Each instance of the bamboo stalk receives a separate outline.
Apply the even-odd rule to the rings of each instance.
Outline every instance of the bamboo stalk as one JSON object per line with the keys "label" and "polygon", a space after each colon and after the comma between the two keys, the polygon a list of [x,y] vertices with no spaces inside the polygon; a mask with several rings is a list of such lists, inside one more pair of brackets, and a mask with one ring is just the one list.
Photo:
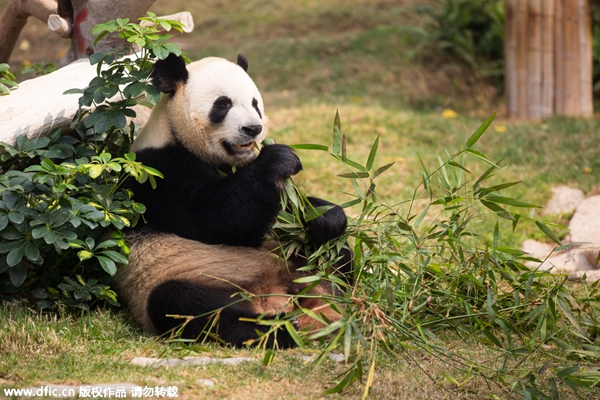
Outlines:
{"label": "bamboo stalk", "polygon": [[586,117],[593,117],[593,93],[592,70],[592,39],[591,16],[590,5],[589,0],[578,0],[578,18],[579,20],[578,27],[580,63],[580,115]]}
{"label": "bamboo stalk", "polygon": [[517,29],[517,66],[516,70],[517,80],[517,88],[518,92],[517,97],[518,108],[517,113],[519,119],[528,119],[528,113],[527,106],[528,101],[527,86],[527,22],[528,18],[527,11],[527,2],[522,0],[517,3],[516,21]]}
{"label": "bamboo stalk", "polygon": [[516,71],[517,69],[517,41],[516,16],[517,0],[506,0],[505,7],[505,93],[507,105],[508,116],[511,118],[517,118],[518,114],[518,101],[517,97],[518,91]]}
{"label": "bamboo stalk", "polygon": [[567,0],[556,0],[555,5],[555,29],[554,31],[555,45],[555,107],[554,112],[558,114],[565,114],[565,78],[564,41],[564,25],[561,17],[564,15],[564,2]]}
{"label": "bamboo stalk", "polygon": [[563,78],[565,82],[564,92],[565,96],[565,103],[564,114],[571,116],[575,116],[580,115],[580,95],[579,84],[580,86],[579,50],[577,36],[577,8],[578,0],[566,0],[564,8],[564,61],[565,65]]}
{"label": "bamboo stalk", "polygon": [[542,0],[529,0],[527,4],[528,6],[527,14],[528,18],[527,23],[527,92],[528,99],[526,104],[528,119],[537,120],[541,120],[542,98],[542,54],[541,50],[542,44],[542,20],[541,16],[542,10]]}
{"label": "bamboo stalk", "polygon": [[552,115],[554,111],[555,83],[554,54],[554,22],[555,0],[544,0],[542,3],[542,99],[541,118]]}

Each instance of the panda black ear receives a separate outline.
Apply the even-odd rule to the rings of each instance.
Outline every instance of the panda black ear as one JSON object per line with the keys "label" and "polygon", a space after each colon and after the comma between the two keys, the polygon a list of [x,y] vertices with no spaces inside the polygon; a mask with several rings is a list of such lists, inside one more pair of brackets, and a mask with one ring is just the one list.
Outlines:
{"label": "panda black ear", "polygon": [[248,66],[249,66],[247,58],[242,54],[240,53],[237,58],[237,65],[241,67],[245,72],[248,72]]}
{"label": "panda black ear", "polygon": [[186,67],[185,60],[181,57],[171,53],[167,58],[155,62],[151,73],[152,83],[156,86],[159,91],[172,95],[174,95],[176,91],[178,83],[186,83],[189,75]]}

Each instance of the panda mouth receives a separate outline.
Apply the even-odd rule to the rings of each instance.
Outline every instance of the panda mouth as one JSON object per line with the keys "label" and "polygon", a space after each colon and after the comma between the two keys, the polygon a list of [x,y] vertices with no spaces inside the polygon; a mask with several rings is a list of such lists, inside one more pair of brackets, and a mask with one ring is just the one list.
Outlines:
{"label": "panda mouth", "polygon": [[233,144],[226,141],[223,141],[223,145],[225,149],[229,154],[236,155],[248,154],[252,153],[255,146],[255,142],[254,141],[246,144]]}

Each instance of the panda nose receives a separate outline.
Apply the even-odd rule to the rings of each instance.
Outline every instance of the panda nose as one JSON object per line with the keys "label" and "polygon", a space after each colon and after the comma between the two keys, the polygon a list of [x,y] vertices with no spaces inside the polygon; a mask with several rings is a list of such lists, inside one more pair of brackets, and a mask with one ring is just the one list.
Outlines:
{"label": "panda nose", "polygon": [[247,126],[243,126],[241,129],[243,133],[249,136],[254,137],[258,136],[262,131],[262,125],[249,125]]}

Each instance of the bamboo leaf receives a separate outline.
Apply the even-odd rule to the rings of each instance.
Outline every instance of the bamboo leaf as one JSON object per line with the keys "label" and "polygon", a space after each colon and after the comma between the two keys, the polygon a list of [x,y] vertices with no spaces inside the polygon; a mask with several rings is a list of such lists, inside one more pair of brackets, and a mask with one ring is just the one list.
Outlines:
{"label": "bamboo leaf", "polygon": [[559,307],[563,313],[571,323],[577,330],[577,331],[581,333],[582,329],[577,319],[573,314],[570,307],[566,301],[562,298],[558,297],[560,298],[557,298],[557,302]]}
{"label": "bamboo leaf", "polygon": [[330,394],[339,393],[356,381],[362,374],[359,366],[354,366],[338,384],[334,387],[324,392],[323,394]]}
{"label": "bamboo leaf", "polygon": [[521,181],[517,181],[515,182],[511,182],[497,185],[489,187],[484,187],[480,188],[480,196],[482,196],[486,195],[490,193],[497,192],[505,189],[519,184],[523,182]]}
{"label": "bamboo leaf", "polygon": [[377,136],[371,148],[367,161],[366,166],[366,170],[369,171],[371,170],[376,156],[379,142],[379,136]]}
{"label": "bamboo leaf", "polygon": [[471,137],[467,140],[466,145],[467,148],[471,148],[480,138],[490,125],[494,119],[496,115],[497,111],[495,111],[475,132]]}
{"label": "bamboo leaf", "polygon": [[333,131],[333,135],[332,152],[336,155],[340,155],[341,151],[342,144],[342,140],[341,123],[338,110],[337,109],[334,120]]}
{"label": "bamboo leaf", "polygon": [[316,275],[311,275],[313,276],[308,276],[299,278],[293,281],[296,283],[308,283],[320,281],[321,279],[320,277]]}
{"label": "bamboo leaf", "polygon": [[429,210],[429,206],[427,206],[419,215],[415,221],[413,225],[416,228],[420,225],[427,214]]}
{"label": "bamboo leaf", "polygon": [[296,145],[291,145],[289,146],[293,149],[300,150],[311,150],[324,151],[328,151],[329,147],[324,145],[314,144],[294,144]]}
{"label": "bamboo leaf", "polygon": [[535,222],[538,227],[545,235],[556,243],[560,246],[562,244],[560,240],[550,229],[547,225],[540,221]]}
{"label": "bamboo leaf", "polygon": [[372,178],[374,179],[381,174],[390,168],[396,163],[394,162],[392,162],[376,169],[372,174]]}
{"label": "bamboo leaf", "polygon": [[533,204],[524,202],[513,198],[501,196],[493,195],[485,195],[485,200],[495,203],[497,203],[523,208],[540,208],[540,206]]}
{"label": "bamboo leaf", "polygon": [[493,162],[482,153],[478,151],[468,148],[464,151],[485,162],[494,167],[500,170],[502,170],[502,168]]}
{"label": "bamboo leaf", "polygon": [[337,176],[344,178],[356,178],[360,179],[363,178],[367,178],[369,177],[369,173],[367,172],[352,172],[348,173],[338,174]]}

